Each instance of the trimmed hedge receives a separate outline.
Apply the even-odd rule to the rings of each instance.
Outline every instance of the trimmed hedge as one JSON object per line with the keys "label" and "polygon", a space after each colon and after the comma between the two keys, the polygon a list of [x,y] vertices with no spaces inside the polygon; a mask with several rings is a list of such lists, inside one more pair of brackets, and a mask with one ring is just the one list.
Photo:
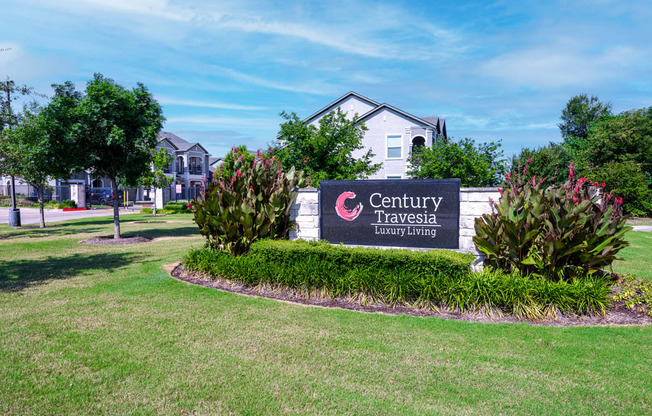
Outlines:
{"label": "trimmed hedge", "polygon": [[340,296],[376,301],[392,305],[399,304],[433,308],[446,307],[459,311],[477,311],[483,308],[513,314],[531,319],[553,318],[557,312],[574,313],[604,313],[609,305],[608,295],[610,291],[609,282],[599,278],[587,278],[570,282],[553,282],[517,274],[507,275],[500,272],[485,271],[476,273],[470,273],[471,255],[441,250],[427,252],[392,249],[353,248],[300,241],[278,241],[264,240],[254,243],[247,254],[237,257],[206,248],[189,252],[184,262],[185,270],[202,272],[212,276],[236,280],[248,286],[266,284],[307,291],[320,291],[328,296]]}
{"label": "trimmed hedge", "polygon": [[170,213],[189,213],[190,211],[188,208],[188,203],[171,201],[166,204],[163,209]]}

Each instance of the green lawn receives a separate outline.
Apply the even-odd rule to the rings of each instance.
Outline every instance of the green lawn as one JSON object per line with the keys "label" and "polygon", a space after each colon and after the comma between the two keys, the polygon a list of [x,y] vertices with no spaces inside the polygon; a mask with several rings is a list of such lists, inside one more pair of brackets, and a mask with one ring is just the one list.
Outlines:
{"label": "green lawn", "polygon": [[652,281],[652,232],[638,232],[630,231],[626,236],[631,245],[622,250],[618,255],[625,260],[614,262],[614,271],[618,273],[629,273],[648,280]]}
{"label": "green lawn", "polygon": [[[371,414],[375,415],[432,414],[642,415],[652,413],[652,327],[579,327],[567,328],[503,324],[481,324],[431,318],[380,315],[300,306],[191,286],[169,278],[162,265],[180,260],[188,249],[203,245],[188,215],[167,215],[167,224],[137,224],[142,215],[124,216],[123,233],[161,238],[154,243],[123,246],[90,246],[77,244],[79,240],[112,233],[111,218],[77,220],[49,230],[13,230],[1,225],[0,249],[0,414],[227,414],[250,415],[273,414]],[[652,245],[647,235],[635,234],[625,256],[633,265],[617,265],[617,270],[649,270],[652,261],[643,257]]]}

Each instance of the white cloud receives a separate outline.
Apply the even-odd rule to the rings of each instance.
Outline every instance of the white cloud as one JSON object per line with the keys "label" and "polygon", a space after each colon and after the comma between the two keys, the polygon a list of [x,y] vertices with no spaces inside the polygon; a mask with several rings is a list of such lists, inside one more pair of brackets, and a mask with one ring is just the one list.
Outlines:
{"label": "white cloud", "polygon": [[251,111],[258,110],[267,110],[269,107],[259,106],[243,105],[228,103],[224,103],[208,101],[190,100],[179,99],[171,97],[157,96],[157,100],[160,104],[195,107],[237,110]]}
{"label": "white cloud", "polygon": [[251,129],[266,129],[275,128],[279,123],[278,119],[263,118],[235,117],[218,117],[203,115],[198,115],[196,116],[176,116],[168,117],[166,124],[180,123],[211,127],[224,127],[228,126],[233,127],[237,127]]}
{"label": "white cloud", "polygon": [[555,87],[591,85],[617,77],[622,77],[630,66],[641,56],[646,56],[647,51],[638,51],[630,47],[613,47],[597,53],[586,52],[572,48],[564,48],[557,45],[552,45],[511,52],[496,57],[481,65],[478,70],[479,74],[500,79],[511,85],[530,87],[536,89]]}
{"label": "white cloud", "polygon": [[301,93],[306,93],[320,95],[332,95],[335,91],[339,91],[342,89],[337,86],[331,85],[319,80],[315,80],[307,84],[291,83],[284,83],[251,75],[229,68],[217,66],[213,66],[222,75],[250,84],[277,90]]}
{"label": "white cloud", "polygon": [[136,14],[167,19],[175,21],[188,22],[195,17],[195,13],[185,8],[170,5],[167,0],[68,0],[63,2],[59,2],[61,7],[94,7],[125,14]]}

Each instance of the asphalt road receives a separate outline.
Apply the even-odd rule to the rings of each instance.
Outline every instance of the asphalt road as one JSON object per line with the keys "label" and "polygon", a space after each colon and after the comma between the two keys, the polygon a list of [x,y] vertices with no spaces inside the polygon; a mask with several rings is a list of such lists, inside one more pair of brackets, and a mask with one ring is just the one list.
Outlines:
{"label": "asphalt road", "polygon": [[[104,209],[81,211],[74,211],[64,212],[45,209],[45,220],[46,224],[53,222],[93,217],[109,216],[113,216],[113,209]],[[21,225],[39,224],[39,210],[36,208],[20,208]],[[8,213],[11,208],[0,207],[0,224],[8,224]],[[120,209],[120,215],[135,213],[140,212],[137,210],[124,210]]]}

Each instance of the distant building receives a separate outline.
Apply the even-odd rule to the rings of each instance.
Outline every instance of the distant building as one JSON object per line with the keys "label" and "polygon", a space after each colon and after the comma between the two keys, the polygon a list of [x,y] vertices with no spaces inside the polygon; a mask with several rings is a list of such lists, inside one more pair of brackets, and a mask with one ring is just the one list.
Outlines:
{"label": "distant building", "polygon": [[382,168],[369,179],[400,179],[408,177],[407,173],[409,166],[408,162],[410,153],[424,146],[431,147],[439,140],[447,137],[445,120],[438,117],[416,117],[402,110],[385,103],[379,103],[354,92],[349,92],[316,112],[304,120],[305,123],[318,126],[320,118],[338,108],[351,119],[356,113],[368,129],[365,133],[362,142],[364,148],[353,153],[353,157],[359,158],[370,149],[375,155],[372,159],[372,163],[382,163]]}
{"label": "distant building", "polygon": [[[205,186],[210,177],[209,166],[210,155],[200,143],[191,143],[169,132],[160,132],[158,136],[157,150],[163,147],[174,157],[173,162],[163,171],[169,176],[174,177],[174,183],[166,189],[166,201],[178,199],[189,199],[199,194],[200,185]],[[111,188],[110,179],[94,177],[91,172],[83,172],[66,179],[59,179],[48,181],[52,191],[46,192],[46,200],[52,199],[59,200],[71,199],[69,183],[82,183],[87,189],[87,193],[91,188]],[[154,197],[153,190],[141,188],[128,188],[128,201],[152,201]],[[21,178],[16,178],[16,192],[30,198],[36,198],[36,190],[24,182]],[[10,195],[10,177],[0,175],[0,195]],[[180,185],[181,192],[177,193],[176,185]]]}
{"label": "distant building", "polygon": [[[174,181],[172,185],[167,188],[167,192],[163,192],[165,202],[177,199],[191,199],[198,195],[201,187],[205,187],[210,180],[210,162],[211,158],[209,153],[201,144],[189,142],[172,133],[163,131],[159,133],[157,149],[162,148],[167,149],[168,153],[174,157],[173,162],[163,171],[169,176],[174,177]],[[177,188],[179,184],[181,192],[176,192]]]}

